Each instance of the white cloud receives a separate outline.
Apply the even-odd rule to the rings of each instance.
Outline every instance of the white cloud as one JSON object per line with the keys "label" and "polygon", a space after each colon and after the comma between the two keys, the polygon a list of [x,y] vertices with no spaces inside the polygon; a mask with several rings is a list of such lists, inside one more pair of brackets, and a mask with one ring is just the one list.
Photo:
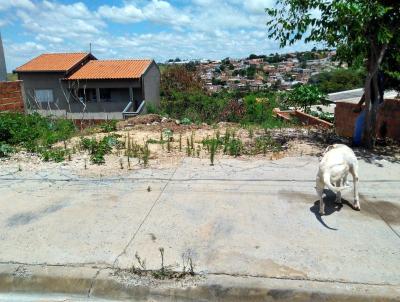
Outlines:
{"label": "white cloud", "polygon": [[274,6],[275,0],[244,0],[243,3],[244,8],[248,11],[253,13],[257,13],[260,14],[265,13],[265,8],[271,8]]}
{"label": "white cloud", "polygon": [[12,8],[18,8],[31,10],[35,8],[35,6],[32,1],[28,0],[0,0],[0,11],[2,10],[6,10]]}
{"label": "white cloud", "polygon": [[87,40],[88,37],[101,33],[101,31],[106,25],[98,16],[90,11],[86,6],[86,5],[80,2],[66,5],[48,1],[44,1],[36,6],[37,8],[34,14],[18,9],[16,14],[23,27],[29,32],[37,35],[37,39],[42,39],[54,42],[58,42],[65,39],[77,39],[83,41]]}
{"label": "white cloud", "polygon": [[[91,42],[93,53],[99,58],[126,58],[137,57],[154,58],[160,62],[177,56],[185,59],[206,58],[219,59],[225,57],[245,57],[251,53],[264,54],[286,51],[309,49],[313,46],[306,46],[301,42],[289,48],[280,50],[277,42],[267,39],[264,8],[275,0],[202,0],[180,1],[185,6],[174,6],[172,0],[126,0],[120,5],[104,5],[93,9],[81,2],[60,3],[59,0],[38,0],[33,7],[16,7],[7,12],[8,21],[7,25],[1,25],[6,16],[0,11],[0,26],[16,25],[22,27],[21,33],[26,37],[26,43],[14,43],[8,40],[4,45],[6,54],[14,54],[6,57],[8,66],[14,68],[43,52],[87,51]],[[130,24],[146,21],[151,24],[162,24],[163,26],[151,27],[151,32],[135,32],[136,26],[120,27],[121,31],[110,31],[117,26],[107,27],[107,22],[112,22]],[[0,0],[0,7],[8,2]]]}
{"label": "white cloud", "polygon": [[161,0],[153,0],[145,5],[140,6],[132,3],[127,3],[122,7],[104,5],[98,8],[99,15],[103,17],[118,23],[134,23],[147,20],[148,21],[156,23],[168,24],[174,26],[179,26],[187,24],[190,22],[190,17],[183,12],[172,6],[169,2]]}
{"label": "white cloud", "polygon": [[139,22],[143,20],[144,19],[144,15],[141,9],[138,8],[131,4],[128,4],[122,7],[110,6],[105,5],[100,7],[99,6],[98,12],[101,16],[109,19],[115,22],[120,23],[130,23]]}

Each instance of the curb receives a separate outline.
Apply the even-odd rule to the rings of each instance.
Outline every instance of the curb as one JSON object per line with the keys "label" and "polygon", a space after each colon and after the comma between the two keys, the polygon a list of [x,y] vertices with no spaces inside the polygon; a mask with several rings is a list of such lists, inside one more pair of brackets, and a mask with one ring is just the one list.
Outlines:
{"label": "curb", "polygon": [[231,276],[219,274],[190,277],[178,280],[156,280],[149,277],[141,277],[124,272],[118,273],[113,269],[101,267],[46,265],[0,264],[0,293],[31,294],[63,294],[90,300],[101,299],[139,301],[224,301],[236,302],[243,301],[291,301],[295,302],[318,301],[330,302],[337,301],[364,301],[400,301],[400,286],[388,285],[374,285],[337,282],[329,282],[253,277]]}

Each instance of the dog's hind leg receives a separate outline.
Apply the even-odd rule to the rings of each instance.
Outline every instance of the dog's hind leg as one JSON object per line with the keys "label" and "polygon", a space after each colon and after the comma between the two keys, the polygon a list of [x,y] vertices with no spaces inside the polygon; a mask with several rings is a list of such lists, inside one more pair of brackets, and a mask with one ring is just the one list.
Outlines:
{"label": "dog's hind leg", "polygon": [[359,196],[358,189],[359,180],[358,175],[358,169],[357,165],[351,167],[350,172],[351,173],[353,178],[353,182],[354,200],[353,205],[356,210],[360,210]]}
{"label": "dog's hind leg", "polygon": [[[341,204],[339,203],[343,202],[341,200],[341,191],[338,191],[336,194],[336,198],[335,203]],[[337,182],[336,180],[336,186],[339,187],[342,185],[342,180],[338,180]]]}
{"label": "dog's hind leg", "polygon": [[319,211],[320,215],[324,215],[325,213],[324,209],[323,192],[323,187],[320,187],[317,182],[317,184],[316,188],[315,188],[319,198]]}

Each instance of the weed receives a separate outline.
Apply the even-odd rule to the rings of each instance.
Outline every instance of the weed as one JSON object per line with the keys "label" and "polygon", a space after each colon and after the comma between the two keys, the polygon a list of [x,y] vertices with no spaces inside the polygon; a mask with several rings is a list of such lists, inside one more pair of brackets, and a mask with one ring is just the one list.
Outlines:
{"label": "weed", "polygon": [[214,164],[215,155],[218,147],[218,140],[216,139],[211,139],[210,142],[210,158],[211,166],[215,165]]}
{"label": "weed", "polygon": [[110,120],[101,124],[100,127],[101,131],[104,132],[108,133],[109,132],[115,131],[117,130],[116,125],[117,125],[117,121],[115,120]]}
{"label": "weed", "polygon": [[243,144],[240,139],[232,138],[228,143],[228,151],[229,155],[237,157],[235,156],[237,156],[241,155],[243,150]]}
{"label": "weed", "polygon": [[101,164],[105,163],[104,155],[111,153],[113,147],[120,144],[118,139],[119,135],[114,134],[104,137],[99,142],[94,138],[88,139],[90,138],[81,138],[81,146],[83,150],[89,151],[90,157],[91,162],[95,164]]}
{"label": "weed", "polygon": [[121,157],[119,160],[120,165],[120,169],[124,169],[123,163],[123,159]]}
{"label": "weed", "polygon": [[194,150],[194,145],[195,135],[193,130],[191,134],[191,138],[190,145],[193,152]]}
{"label": "weed", "polygon": [[272,152],[281,151],[283,147],[268,134],[264,135],[256,138],[255,143],[255,149],[254,151],[257,155],[258,153],[262,153],[265,155],[267,151],[274,151]]}
{"label": "weed", "polygon": [[21,172],[22,171],[22,167],[19,163],[18,165],[18,171]]}
{"label": "weed", "polygon": [[190,157],[191,155],[191,151],[189,138],[187,136],[186,140],[187,138],[187,147],[186,145],[187,156]]}
{"label": "weed", "polygon": [[48,149],[44,149],[40,150],[40,154],[43,160],[45,161],[49,161],[60,162],[64,161],[67,154],[68,154],[68,150],[61,148],[50,148]]}
{"label": "weed", "polygon": [[10,149],[7,147],[1,147],[5,145],[14,146],[21,146],[29,151],[38,153],[44,149],[49,149],[55,143],[61,141],[65,141],[71,137],[76,131],[74,124],[71,120],[61,119],[54,119],[46,117],[43,117],[36,113],[32,114],[12,113],[0,113],[0,150],[3,149],[0,153],[7,153],[8,155]]}
{"label": "weed", "polygon": [[8,156],[14,152],[15,152],[15,149],[10,145],[9,144],[0,142],[0,157],[4,157]]}
{"label": "weed", "polygon": [[253,139],[254,135],[254,128],[251,126],[249,126],[248,129],[248,135],[250,139]]}
{"label": "weed", "polygon": [[144,167],[147,167],[149,162],[150,154],[150,150],[147,143],[142,147],[140,147],[140,158],[139,158],[142,162]]}

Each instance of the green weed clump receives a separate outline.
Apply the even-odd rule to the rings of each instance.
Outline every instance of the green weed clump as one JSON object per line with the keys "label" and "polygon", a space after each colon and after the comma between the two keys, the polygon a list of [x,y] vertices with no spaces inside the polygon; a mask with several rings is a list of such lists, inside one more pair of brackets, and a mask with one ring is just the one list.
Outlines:
{"label": "green weed clump", "polygon": [[71,154],[70,153],[68,149],[57,147],[58,148],[42,149],[40,153],[44,161],[49,161],[60,162],[64,161],[67,156]]}
{"label": "green weed clump", "polygon": [[271,151],[275,152],[283,150],[282,145],[280,144],[272,138],[270,134],[266,134],[264,135],[256,138],[255,141],[254,153],[256,154],[260,154],[261,153],[265,155],[267,151]]}
{"label": "green weed clump", "polygon": [[91,162],[95,164],[104,164],[105,160],[104,155],[111,153],[113,147],[120,145],[122,143],[117,139],[121,136],[115,134],[104,137],[99,141],[94,138],[81,138],[81,149],[89,151],[90,157]]}
{"label": "green weed clump", "polygon": [[67,150],[61,151],[58,149],[52,149],[52,145],[60,141],[64,141],[64,146],[66,141],[76,133],[76,128],[71,120],[46,117],[41,116],[36,113],[32,114],[12,113],[6,112],[0,114],[0,156],[6,156],[15,151],[21,148],[31,152],[41,154],[44,159],[60,161],[64,153],[64,159],[65,157]]}
{"label": "green weed clump", "polygon": [[116,124],[117,126],[117,120],[109,120],[105,122],[104,123],[100,124],[100,128],[102,132],[106,132],[106,133],[114,131],[118,130],[117,129]]}
{"label": "green weed clump", "polygon": [[6,157],[13,153],[15,150],[12,146],[6,143],[4,143],[0,142],[0,157]]}

